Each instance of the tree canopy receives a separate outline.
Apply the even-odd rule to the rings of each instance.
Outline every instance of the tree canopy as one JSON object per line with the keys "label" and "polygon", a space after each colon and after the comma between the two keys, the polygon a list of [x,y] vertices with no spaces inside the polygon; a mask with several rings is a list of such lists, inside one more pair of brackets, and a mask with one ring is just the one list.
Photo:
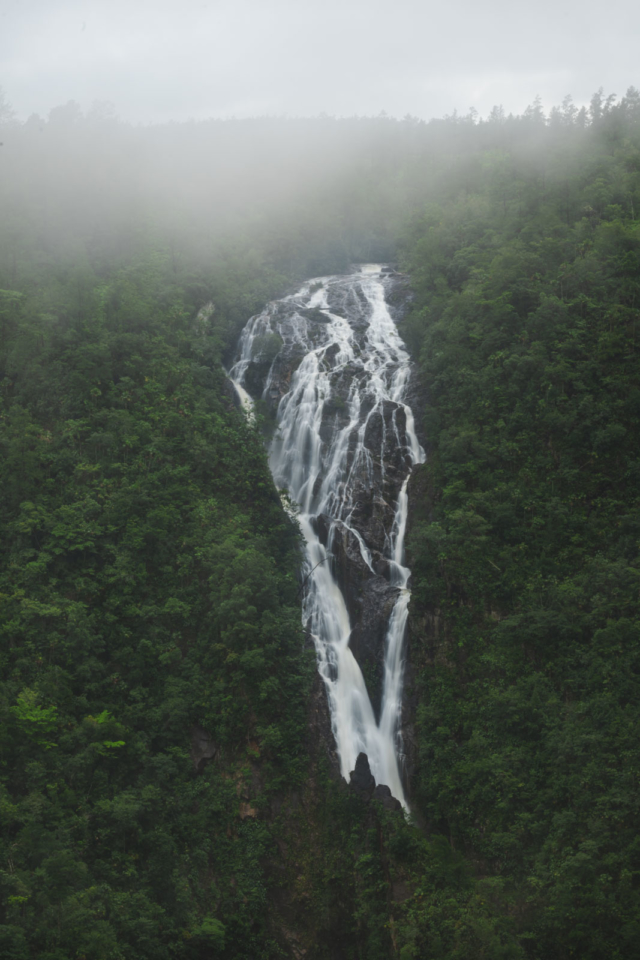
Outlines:
{"label": "tree canopy", "polygon": [[[0,97],[0,606],[0,955],[11,960],[135,960],[276,957],[475,960],[628,959],[638,952],[638,581],[640,238],[640,94],[632,87],[620,101],[600,91],[580,110],[567,98],[546,117],[538,100],[519,116],[454,116],[426,123],[410,118],[224,121],[133,129],[101,106],[85,115],[72,103],[20,124]],[[412,822],[359,799],[332,777],[321,743],[322,695],[300,621],[299,534],[280,502],[268,471],[260,419],[252,425],[236,405],[223,369],[245,320],[300,279],[338,271],[361,260],[397,260],[410,279],[414,301],[400,329],[417,363],[416,415],[429,456],[411,479],[409,558],[413,571],[407,708],[415,735],[407,750]]]}

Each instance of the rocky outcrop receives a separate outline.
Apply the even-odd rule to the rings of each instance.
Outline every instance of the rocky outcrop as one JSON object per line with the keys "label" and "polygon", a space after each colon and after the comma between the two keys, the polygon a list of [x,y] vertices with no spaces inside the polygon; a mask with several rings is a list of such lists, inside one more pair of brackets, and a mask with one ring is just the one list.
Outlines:
{"label": "rocky outcrop", "polygon": [[334,736],[332,731],[330,714],[325,687],[320,675],[316,673],[314,677],[309,707],[308,734],[308,755],[315,761],[320,755],[328,760],[330,773],[336,779],[340,779],[340,765]]}
{"label": "rocky outcrop", "polygon": [[388,623],[398,595],[398,590],[390,585],[385,578],[377,575],[364,580],[361,587],[358,606],[350,641],[350,646],[365,676],[373,708],[378,720],[380,711],[384,673],[385,639]]}
{"label": "rocky outcrop", "polygon": [[383,808],[391,812],[399,812],[403,809],[401,803],[392,796],[389,786],[382,784],[377,785],[370,769],[368,757],[365,753],[360,753],[356,760],[355,768],[350,774],[349,790],[356,796],[365,801],[375,800],[381,804]]}
{"label": "rocky outcrop", "polygon": [[390,269],[385,279],[386,301],[391,314],[400,327],[402,321],[406,316],[410,309],[412,301],[414,296],[411,290],[409,278],[405,275],[395,270]]}
{"label": "rocky outcrop", "polygon": [[392,796],[390,788],[386,785],[382,784],[378,784],[374,790],[372,798],[380,803],[387,810],[391,812],[400,812],[402,809],[401,802]]}
{"label": "rocky outcrop", "polygon": [[374,777],[371,773],[368,758],[365,753],[360,753],[356,760],[355,768],[350,774],[350,779],[349,788],[354,794],[364,800],[370,800],[373,794],[376,785]]}

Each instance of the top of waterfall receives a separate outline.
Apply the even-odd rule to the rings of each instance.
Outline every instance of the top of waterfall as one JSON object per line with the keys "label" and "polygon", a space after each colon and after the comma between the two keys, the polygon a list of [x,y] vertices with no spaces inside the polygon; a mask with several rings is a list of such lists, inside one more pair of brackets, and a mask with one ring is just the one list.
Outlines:
{"label": "top of waterfall", "polygon": [[366,263],[364,264],[358,264],[360,271],[365,274],[372,274],[379,273],[384,265],[375,263]]}

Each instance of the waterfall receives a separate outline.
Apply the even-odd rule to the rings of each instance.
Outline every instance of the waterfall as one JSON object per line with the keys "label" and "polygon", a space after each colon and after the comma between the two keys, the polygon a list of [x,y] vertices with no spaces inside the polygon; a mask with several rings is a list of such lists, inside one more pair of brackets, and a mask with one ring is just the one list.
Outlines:
{"label": "waterfall", "polygon": [[[398,762],[403,666],[403,643],[408,612],[410,570],[403,564],[408,505],[407,488],[411,467],[426,457],[417,439],[412,411],[405,401],[411,365],[384,295],[395,279],[381,265],[364,265],[351,275],[323,277],[305,283],[295,294],[273,303],[247,323],[240,340],[238,358],[230,373],[246,406],[246,396],[258,392],[275,413],[277,428],[270,450],[270,466],[277,488],[286,491],[299,508],[298,520],[306,543],[306,576],[302,618],[316,646],[319,673],[325,683],[342,775],[347,779],[359,753],[366,752],[375,781],[389,785],[392,794],[406,806]],[[359,589],[374,580],[379,594],[390,597],[392,605],[384,641],[381,696],[378,721],[362,672],[350,646],[353,626],[345,591],[340,588],[336,552],[350,560]]]}

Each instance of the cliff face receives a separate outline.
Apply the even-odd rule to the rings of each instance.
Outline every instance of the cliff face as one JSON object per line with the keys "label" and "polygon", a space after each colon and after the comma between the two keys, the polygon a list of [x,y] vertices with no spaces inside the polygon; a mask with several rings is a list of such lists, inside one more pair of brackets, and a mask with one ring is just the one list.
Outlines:
{"label": "cliff face", "polygon": [[[315,532],[330,556],[331,569],[346,602],[352,628],[350,646],[364,674],[374,711],[379,719],[384,675],[385,640],[390,617],[400,589],[392,583],[389,555],[399,493],[410,466],[406,448],[407,425],[404,407],[385,399],[381,403],[369,384],[366,357],[372,346],[368,342],[371,303],[356,287],[337,284],[327,287],[327,297],[322,306],[302,306],[299,298],[293,297],[272,303],[264,314],[242,373],[244,384],[275,422],[280,403],[290,392],[294,374],[309,351],[322,349],[332,317],[344,318],[353,333],[354,358],[349,363],[339,363],[339,344],[329,348],[322,357],[330,378],[330,396],[324,403],[318,428],[323,454],[328,456],[336,437],[349,433],[354,392],[362,398],[359,413],[361,428],[350,431],[345,461],[348,508],[338,515],[336,510],[314,514],[312,521]],[[381,274],[385,304],[396,323],[402,320],[410,300],[407,278],[386,267]],[[410,378],[402,398],[409,406],[417,391]],[[314,290],[312,282],[309,292],[312,303]]]}
{"label": "cliff face", "polygon": [[296,788],[282,793],[265,816],[279,842],[269,868],[282,882],[272,896],[274,931],[291,956],[345,958],[357,955],[385,958],[396,954],[403,942],[394,925],[412,888],[408,871],[388,845],[394,843],[409,850],[415,844],[401,808],[406,797],[396,758],[398,724],[403,728],[400,764],[410,775],[415,767],[414,698],[403,708],[402,672],[410,673],[402,647],[408,598],[408,569],[404,566],[403,547],[407,513],[406,486],[412,467],[424,457],[414,426],[412,405],[420,400],[413,367],[398,331],[411,299],[406,278],[392,270],[371,265],[344,276],[321,277],[281,300],[272,302],[246,326],[230,376],[250,392],[259,410],[275,427],[269,459],[276,486],[284,488],[296,506],[306,549],[303,604],[308,648],[319,664],[309,701],[304,775]]}

